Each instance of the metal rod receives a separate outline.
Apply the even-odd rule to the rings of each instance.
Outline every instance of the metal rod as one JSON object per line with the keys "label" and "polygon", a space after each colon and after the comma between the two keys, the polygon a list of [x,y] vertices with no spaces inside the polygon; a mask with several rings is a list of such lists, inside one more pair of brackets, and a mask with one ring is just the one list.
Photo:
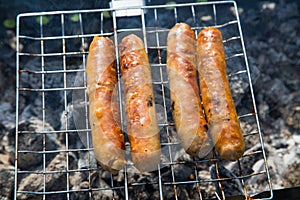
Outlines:
{"label": "metal rod", "polygon": [[[69,172],[69,154],[67,151],[66,156],[66,189],[67,193],[66,194],[68,199],[70,198],[69,189],[70,189]],[[66,140],[65,138],[66,152],[69,148],[69,135],[68,131],[69,123],[69,114],[67,111],[66,114],[64,115],[65,119],[65,134]],[[65,19],[64,14],[61,14],[61,20],[62,36],[65,36]],[[64,90],[64,109],[66,112],[68,109],[68,103],[67,96],[67,92],[68,91]],[[63,82],[64,88],[67,88],[67,77],[66,73],[63,73]],[[66,55],[63,55],[63,70],[66,71],[67,69],[66,59]],[[62,48],[64,54],[66,51],[66,41],[63,37],[62,40]]]}
{"label": "metal rod", "polygon": [[[88,113],[88,103],[85,102],[88,102],[87,92],[84,92],[84,97],[85,121],[85,129],[89,131],[85,131],[86,143],[86,148],[88,149],[92,148],[90,146],[90,135]],[[84,50],[85,51],[83,47],[85,46],[85,37],[82,37],[81,41],[82,47],[82,65],[85,67],[86,65],[86,55],[84,54]],[[89,197],[91,200],[92,196],[91,185],[92,185],[91,176],[91,172],[92,171],[88,170],[88,174],[89,192]],[[79,17],[80,31],[81,35],[84,35],[83,29],[82,14],[83,13],[79,13]],[[83,77],[84,82],[83,83],[84,87],[87,87],[87,80],[86,73],[84,73],[83,75],[84,79]],[[90,166],[91,164],[91,158],[89,150],[87,153],[88,155],[88,162]],[[68,130],[69,134],[71,130]],[[85,68],[84,69],[81,70],[85,71]]]}
{"label": "metal rod", "polygon": [[[45,130],[45,93],[43,90],[42,95],[42,130]],[[40,37],[42,38],[43,36],[43,20],[42,16],[39,17],[40,33]],[[43,154],[43,170],[45,173],[46,169],[46,156],[47,155]],[[44,173],[43,178],[43,192],[45,193],[46,189],[46,176]],[[47,135],[43,134],[43,151],[46,151],[46,136]],[[42,55],[44,52],[44,41],[42,40],[40,42],[40,49]],[[44,58],[45,57],[41,56],[41,70],[43,73],[44,69]],[[45,89],[45,85],[44,84],[45,80],[45,76],[44,73],[41,74],[42,78],[42,89]],[[43,199],[45,200],[46,198],[46,197],[44,193],[43,195]]]}
{"label": "metal rod", "polygon": [[[113,21],[114,39],[115,50],[116,58],[117,74],[118,84],[117,86],[119,103],[120,115],[120,120],[121,130],[124,130],[125,133],[125,120],[123,114],[121,114],[125,112],[121,101],[123,98],[122,92],[121,77],[120,61],[119,58],[120,58],[118,44],[118,39],[119,41],[117,30],[117,18],[115,10],[113,13],[112,11]],[[127,168],[125,165],[124,172],[124,176],[125,178],[124,183],[124,187],[125,199],[127,200],[129,199],[128,195],[128,187],[127,172]]]}
{"label": "metal rod", "polygon": [[19,36],[20,30],[20,16],[17,16],[16,23],[16,117],[15,122],[16,128],[15,126],[16,131],[15,138],[15,156],[14,175],[14,195],[15,199],[17,198],[18,190],[18,173],[18,153],[19,147],[18,149],[19,137],[19,96],[20,78],[19,74],[20,66],[20,61],[19,57],[20,49],[20,40]]}

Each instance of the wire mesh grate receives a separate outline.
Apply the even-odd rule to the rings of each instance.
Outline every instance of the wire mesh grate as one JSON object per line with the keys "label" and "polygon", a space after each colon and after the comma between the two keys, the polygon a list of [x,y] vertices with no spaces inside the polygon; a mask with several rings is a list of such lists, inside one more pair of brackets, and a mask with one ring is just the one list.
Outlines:
{"label": "wire mesh grate", "polygon": [[[63,199],[103,198],[116,199],[189,199],[224,199],[230,196],[242,195],[246,199],[266,190],[270,191],[267,199],[272,199],[273,195],[261,130],[257,113],[252,83],[255,79],[255,70],[251,71],[251,76],[242,33],[237,6],[234,1],[223,1],[182,4],[147,6],[141,7],[141,16],[116,17],[116,9],[106,9],[59,11],[20,14],[17,18],[16,97],[16,128],[15,199],[46,199],[50,198]],[[143,38],[150,61],[159,124],[163,151],[161,162],[156,172],[139,174],[129,161],[124,170],[117,175],[112,175],[98,167],[94,159],[88,117],[88,98],[86,94],[86,78],[85,69],[89,45],[93,37],[97,35],[111,37],[115,43],[118,64],[118,42],[131,32]],[[222,31],[227,59],[228,75],[247,147],[244,155],[238,162],[219,161],[213,153],[204,159],[193,158],[184,153],[177,138],[170,111],[171,105],[169,97],[168,80],[166,69],[166,40],[169,29],[177,22],[187,22],[197,34],[203,27],[210,26],[218,27]],[[120,108],[124,116],[124,107],[120,102]],[[122,86],[119,81],[119,91]],[[130,147],[127,141],[126,148]]]}

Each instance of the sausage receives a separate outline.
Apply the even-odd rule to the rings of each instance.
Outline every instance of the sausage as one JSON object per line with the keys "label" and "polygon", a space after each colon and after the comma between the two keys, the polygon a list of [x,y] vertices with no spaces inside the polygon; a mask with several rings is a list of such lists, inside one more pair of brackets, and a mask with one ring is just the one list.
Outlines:
{"label": "sausage", "polygon": [[126,111],[126,120],[128,137],[130,144],[132,160],[136,168],[141,171],[152,171],[156,169],[160,160],[160,156],[161,152],[160,147],[160,137],[157,123],[154,96],[152,83],[150,66],[144,44],[140,38],[133,34],[131,34],[123,38],[119,45],[120,55],[120,65],[124,87],[124,95]]}
{"label": "sausage", "polygon": [[115,55],[115,50],[113,42],[109,38],[95,36],[90,46],[86,69],[87,79],[87,91],[89,99],[89,118],[92,131],[92,136],[95,158],[103,168],[115,174],[124,167],[126,162],[124,152],[125,148],[124,141],[124,135],[120,126],[120,113],[118,109],[118,105],[115,88],[117,83]]}
{"label": "sausage", "polygon": [[234,103],[231,93],[229,83],[226,74],[226,64],[224,48],[222,41],[222,35],[220,31],[213,27],[206,27],[198,34],[197,45],[197,52],[200,87],[204,109],[209,127],[209,131],[212,137],[215,149],[220,158],[231,161],[239,159],[244,154],[244,141],[240,125]]}
{"label": "sausage", "polygon": [[207,123],[204,115],[199,92],[197,76],[196,55],[195,53],[196,49],[196,40],[194,31],[186,23],[177,23],[170,31],[167,38],[167,70],[169,78],[169,84],[171,93],[172,113],[176,128],[183,147],[187,153],[193,156],[204,157],[210,152],[210,140],[207,133]]}

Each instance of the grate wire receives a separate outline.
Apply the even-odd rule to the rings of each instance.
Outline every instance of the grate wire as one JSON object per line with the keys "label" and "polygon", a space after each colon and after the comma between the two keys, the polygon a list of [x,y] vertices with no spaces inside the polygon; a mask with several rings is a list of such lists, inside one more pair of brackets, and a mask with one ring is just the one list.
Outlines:
{"label": "grate wire", "polygon": [[[16,199],[23,195],[30,197],[34,195],[38,198],[47,199],[54,195],[64,195],[65,199],[72,199],[75,193],[87,194],[88,198],[93,199],[94,195],[106,191],[111,191],[113,198],[119,198],[130,199],[136,190],[150,186],[158,193],[157,198],[162,199],[170,198],[169,191],[173,195],[173,199],[181,199],[183,188],[194,190],[197,199],[208,199],[206,192],[210,188],[215,188],[215,198],[224,200],[227,196],[226,182],[235,181],[241,183],[244,197],[253,196],[261,191],[258,186],[252,189],[251,178],[256,177],[268,184],[264,188],[270,191],[268,199],[273,199],[272,187],[263,138],[256,106],[250,70],[237,7],[235,1],[218,1],[212,2],[190,3],[166,5],[141,6],[141,16],[129,17],[118,17],[115,12],[121,9],[100,9],[40,12],[18,14],[17,19],[16,66],[16,126],[15,163],[15,185],[14,194]],[[177,152],[180,144],[176,139],[174,131],[174,123],[169,111],[168,80],[166,73],[166,37],[169,30],[174,24],[183,21],[188,23],[197,34],[204,26],[214,26],[221,29],[225,33],[223,43],[228,50],[232,43],[237,43],[238,47],[226,52],[226,60],[235,62],[236,59],[241,62],[239,68],[229,65],[229,71],[228,76],[230,80],[237,79],[247,86],[243,95],[247,97],[250,109],[246,112],[238,108],[239,119],[245,123],[253,124],[254,130],[244,132],[245,141],[253,137],[260,141],[260,148],[246,153],[240,160],[232,164],[237,166],[235,176],[223,177],[220,165],[224,165],[224,161],[218,160],[215,154],[203,159],[191,158]],[[127,164],[122,172],[124,176],[109,174],[109,180],[105,186],[95,185],[95,174],[100,175],[99,169],[95,164],[88,118],[88,98],[85,91],[87,87],[85,69],[88,52],[88,45],[94,36],[104,36],[111,37],[115,44],[118,79],[121,80],[118,45],[119,41],[126,35],[134,32],[143,39],[150,61],[151,69],[156,76],[153,80],[153,84],[161,93],[160,101],[161,117],[159,124],[161,131],[161,144],[165,154],[158,167],[157,172],[146,174],[145,177],[155,177],[146,181],[133,180],[132,175],[132,163]],[[42,122],[41,130],[25,130],[19,125],[22,120],[23,105],[21,105],[21,98],[33,94],[41,99],[41,109],[37,116]],[[54,117],[64,119],[63,129],[47,129],[49,111],[48,104],[48,97],[54,92],[62,95],[62,114]],[[27,175],[42,175],[42,189],[32,191],[20,188],[20,181]],[[25,154],[42,155],[42,168],[20,168],[20,161]],[[49,171],[47,159],[51,154],[65,154],[65,169]],[[23,135],[41,135],[42,141],[40,150],[34,150],[21,146]],[[52,191],[48,191],[48,175],[65,174],[65,187]],[[260,171],[250,172],[244,170],[248,158],[258,159],[263,159],[263,167]],[[73,116],[69,105],[74,108],[82,106],[81,119],[83,125],[74,127],[70,125]],[[64,139],[64,148],[51,149],[47,146],[50,136],[62,135]],[[118,81],[118,94],[122,130],[126,130],[124,114],[125,109],[122,103],[122,82]],[[71,180],[75,172],[86,179],[88,184],[87,188],[73,187]],[[80,168],[72,164],[73,154],[86,154],[86,167]],[[47,42],[51,42],[61,40],[61,46],[49,52]],[[48,62],[48,58],[60,60],[61,69],[53,68]],[[48,75],[61,76],[61,82],[55,82],[48,86]],[[37,85],[33,86],[26,83],[25,77],[38,77]],[[35,48],[22,48],[23,43],[37,43],[40,51],[32,50]],[[190,177],[184,179],[179,173],[181,169],[191,169]],[[71,141],[79,136],[82,140],[83,145],[74,147]],[[47,33],[47,27],[60,27],[60,33]],[[30,30],[26,26],[38,17],[40,22]],[[71,74],[77,74],[75,80],[80,79],[79,83],[69,85]],[[81,92],[79,101],[70,100],[70,95]],[[79,25],[79,29],[69,30],[70,23]],[[217,172],[215,177],[201,175],[213,171]],[[166,14],[173,19],[172,23],[164,22]],[[78,15],[78,22],[70,21],[71,15]],[[91,20],[98,16],[97,24],[91,24]],[[45,16],[50,19],[48,24],[42,21]],[[31,65],[36,59],[40,59],[36,65]],[[76,60],[75,64],[69,64],[72,59]],[[128,19],[131,23],[121,23]],[[211,16],[207,19],[202,19],[203,16]],[[127,140],[126,148],[130,147]],[[55,22],[56,17],[61,20]]]}

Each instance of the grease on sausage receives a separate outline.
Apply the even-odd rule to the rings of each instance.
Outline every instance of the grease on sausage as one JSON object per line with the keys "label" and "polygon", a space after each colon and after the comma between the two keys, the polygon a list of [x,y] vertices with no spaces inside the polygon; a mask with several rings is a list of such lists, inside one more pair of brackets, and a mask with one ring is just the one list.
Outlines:
{"label": "grease on sausage", "polygon": [[119,45],[120,51],[120,60],[122,77],[124,84],[124,94],[126,110],[127,130],[129,140],[131,148],[131,156],[136,168],[142,171],[152,171],[156,169],[160,159],[160,137],[156,117],[153,88],[152,83],[150,66],[143,42],[140,38],[133,34],[124,37]]}
{"label": "grease on sausage", "polygon": [[235,107],[226,73],[226,64],[224,48],[222,41],[222,35],[220,31],[213,27],[204,28],[204,29],[198,34],[197,45],[198,65],[200,84],[204,109],[209,126],[209,131],[212,137],[215,147],[217,153],[221,159],[232,160],[237,160],[244,154],[244,140]]}
{"label": "grease on sausage", "polygon": [[116,75],[115,50],[113,42],[108,37],[99,37],[95,36],[90,46],[86,69],[89,103],[89,116],[92,132],[92,136],[95,158],[103,168],[114,174],[123,168],[125,164],[124,149],[125,151],[124,136],[120,126],[120,114],[118,108],[118,103],[116,97],[116,89],[117,79]]}
{"label": "grease on sausage", "polygon": [[195,53],[196,49],[196,40],[194,31],[185,23],[177,23],[169,32],[167,40],[167,69],[169,78],[169,82],[171,94],[171,99],[173,107],[172,112],[175,125],[183,147],[187,153],[194,156],[203,157],[207,155],[211,150],[209,138],[207,132],[207,123],[203,111],[199,92],[197,76],[196,55]]}

